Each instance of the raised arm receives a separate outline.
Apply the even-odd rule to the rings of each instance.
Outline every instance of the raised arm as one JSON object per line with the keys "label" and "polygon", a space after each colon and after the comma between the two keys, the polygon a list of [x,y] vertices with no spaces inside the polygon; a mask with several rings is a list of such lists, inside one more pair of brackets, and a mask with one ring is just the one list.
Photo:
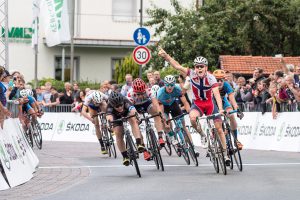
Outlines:
{"label": "raised arm", "polygon": [[181,73],[185,75],[187,75],[188,71],[188,69],[182,66],[168,54],[160,47],[159,46],[159,51],[158,55],[163,58],[169,63],[170,63],[170,65]]}

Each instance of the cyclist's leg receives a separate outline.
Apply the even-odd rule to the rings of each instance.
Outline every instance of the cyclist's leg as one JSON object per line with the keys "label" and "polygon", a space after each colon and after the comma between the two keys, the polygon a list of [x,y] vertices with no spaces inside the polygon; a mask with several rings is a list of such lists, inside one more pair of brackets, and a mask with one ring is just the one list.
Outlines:
{"label": "cyclist's leg", "polygon": [[125,143],[123,137],[124,139],[123,132],[123,127],[121,123],[119,124],[115,124],[113,130],[113,131],[115,134],[116,138],[116,142],[119,150],[123,158],[123,165],[128,166],[129,164],[129,158],[128,153],[126,149]]}
{"label": "cyclist's leg", "polygon": [[[139,152],[143,152],[145,148],[144,147],[143,137],[142,136],[140,131],[138,122],[136,118],[134,117],[133,117],[129,119],[128,120],[131,126],[132,132],[136,140],[136,142]],[[136,112],[135,108],[134,110],[133,108],[131,111],[130,109],[129,115],[134,115]]]}
{"label": "cyclist's leg", "polygon": [[[163,126],[160,116],[156,116],[155,118],[154,116],[154,124],[156,129],[158,133],[159,144],[160,146],[164,146],[165,143],[162,137],[163,133]],[[157,114],[159,111],[157,107],[158,106],[154,106],[156,105],[152,103],[153,104],[150,104],[147,108],[148,113],[152,115]]]}
{"label": "cyclist's leg", "polygon": [[[237,137],[238,133],[237,128],[237,122],[235,118],[234,114],[230,114],[229,116],[230,122],[230,127],[233,134],[237,141],[237,146],[241,151],[243,147],[243,146],[241,142],[238,141]],[[231,106],[230,108],[227,112],[231,112],[229,111],[233,110]]]}
{"label": "cyclist's leg", "polygon": [[101,147],[101,150],[102,154],[106,154],[107,152],[104,146],[104,144],[102,138],[102,134],[100,130],[100,127],[99,120],[98,116],[95,116],[97,114],[97,110],[94,109],[90,107],[89,112],[90,116],[94,116],[96,117],[93,117],[94,124],[97,138]]}
{"label": "cyclist's leg", "polygon": [[197,126],[196,120],[198,116],[199,117],[203,115],[203,112],[194,102],[191,107],[191,109],[189,115],[191,124],[195,130],[199,133],[201,137],[205,137],[205,135],[201,127],[202,126]]}

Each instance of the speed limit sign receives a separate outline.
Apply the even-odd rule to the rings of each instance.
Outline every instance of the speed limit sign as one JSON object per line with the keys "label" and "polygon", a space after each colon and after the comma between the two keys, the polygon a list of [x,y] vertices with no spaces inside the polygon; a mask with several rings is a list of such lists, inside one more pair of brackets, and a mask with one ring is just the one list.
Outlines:
{"label": "speed limit sign", "polygon": [[148,63],[151,57],[151,55],[150,51],[147,47],[143,46],[139,46],[135,48],[133,52],[133,56],[134,60],[137,64],[142,65]]}

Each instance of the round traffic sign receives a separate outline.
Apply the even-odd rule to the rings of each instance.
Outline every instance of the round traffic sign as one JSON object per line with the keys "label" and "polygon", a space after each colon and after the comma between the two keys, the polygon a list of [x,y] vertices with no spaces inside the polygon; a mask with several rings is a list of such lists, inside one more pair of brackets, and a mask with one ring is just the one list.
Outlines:
{"label": "round traffic sign", "polygon": [[133,58],[136,63],[140,65],[142,65],[148,63],[151,57],[151,55],[150,51],[147,47],[143,46],[139,46],[135,48],[133,52]]}
{"label": "round traffic sign", "polygon": [[138,28],[134,31],[133,38],[136,44],[141,45],[147,45],[147,44],[150,40],[150,34],[148,30],[145,28],[142,27]]}

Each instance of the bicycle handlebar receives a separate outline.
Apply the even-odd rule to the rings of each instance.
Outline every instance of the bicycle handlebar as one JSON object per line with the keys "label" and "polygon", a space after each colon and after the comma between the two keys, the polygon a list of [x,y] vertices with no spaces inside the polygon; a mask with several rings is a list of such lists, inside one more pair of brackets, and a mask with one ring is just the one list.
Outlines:
{"label": "bicycle handlebar", "polygon": [[137,111],[134,115],[130,115],[125,117],[122,117],[122,118],[111,121],[107,121],[109,122],[109,126],[110,126],[118,122],[125,122],[129,119],[133,117],[134,117],[138,118]]}
{"label": "bicycle handlebar", "polygon": [[142,122],[150,119],[155,117],[160,116],[162,119],[162,113],[160,112],[158,113],[147,117],[143,116],[145,117],[141,119],[138,121]]}
{"label": "bicycle handlebar", "polygon": [[183,117],[184,116],[188,114],[189,113],[184,113],[182,114],[177,116],[173,118],[166,121],[166,122],[168,125],[170,121],[176,120]]}

